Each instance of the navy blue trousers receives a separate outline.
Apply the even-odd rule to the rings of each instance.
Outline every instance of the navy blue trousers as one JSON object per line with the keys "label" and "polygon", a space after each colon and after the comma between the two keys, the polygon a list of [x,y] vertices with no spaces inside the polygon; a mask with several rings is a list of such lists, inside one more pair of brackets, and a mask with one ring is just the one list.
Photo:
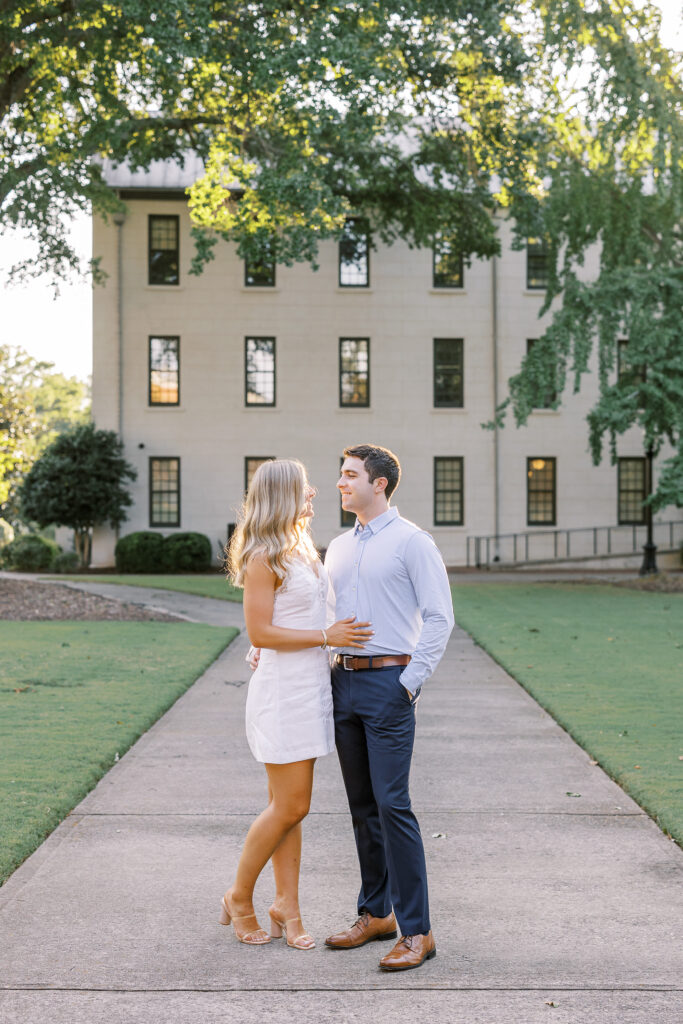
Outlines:
{"label": "navy blue trousers", "polygon": [[415,709],[409,693],[400,682],[401,666],[350,672],[334,665],[332,672],[336,744],[351,813],[361,873],[361,887],[358,900],[358,913],[365,911],[376,917],[386,917],[393,907],[402,935],[425,934],[430,930],[426,868],[421,832],[410,803],[409,776],[415,733]]}

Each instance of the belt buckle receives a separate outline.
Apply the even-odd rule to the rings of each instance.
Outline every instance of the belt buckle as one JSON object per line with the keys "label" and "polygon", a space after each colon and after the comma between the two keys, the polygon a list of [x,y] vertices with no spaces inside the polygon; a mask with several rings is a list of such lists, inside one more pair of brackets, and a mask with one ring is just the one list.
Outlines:
{"label": "belt buckle", "polygon": [[342,665],[344,670],[349,671],[353,671],[353,667],[347,664],[347,659],[351,659],[355,656],[352,655],[344,654],[342,656]]}

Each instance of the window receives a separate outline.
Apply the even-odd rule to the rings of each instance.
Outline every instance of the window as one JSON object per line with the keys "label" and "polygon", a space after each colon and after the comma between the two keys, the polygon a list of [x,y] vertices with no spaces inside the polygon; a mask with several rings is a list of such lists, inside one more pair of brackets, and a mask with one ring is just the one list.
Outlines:
{"label": "window", "polygon": [[630,362],[628,349],[629,343],[629,339],[618,339],[617,344],[617,375],[619,383],[629,386],[634,386],[645,382],[646,378],[646,367],[642,364],[633,366]]}
{"label": "window", "polygon": [[179,405],[179,345],[180,339],[176,336],[150,336],[149,341],[149,405]]}
{"label": "window", "polygon": [[275,406],[276,397],[275,358],[275,337],[246,337],[245,342],[245,405],[250,406]]}
{"label": "window", "polygon": [[148,262],[149,266],[149,285],[177,285],[179,281],[179,219],[177,215],[165,216],[155,216],[149,216],[148,228],[149,242]]}
{"label": "window", "polygon": [[527,525],[556,525],[556,461],[555,457],[549,458],[532,457],[527,459]]}
{"label": "window", "polygon": [[527,242],[527,290],[543,290],[547,288],[548,280],[548,248],[545,239],[529,238]]}
{"label": "window", "polygon": [[464,271],[462,254],[457,250],[454,240],[438,238],[435,243],[433,251],[433,288],[464,288]]}
{"label": "window", "polygon": [[369,283],[369,239],[367,222],[362,218],[348,218],[345,224],[344,231],[339,243],[339,286],[344,287],[367,287]]}
{"label": "window", "polygon": [[463,465],[463,457],[434,457],[434,525],[464,525]]}
{"label": "window", "polygon": [[265,462],[274,460],[275,456],[247,456],[244,460],[244,489],[247,491],[251,483],[254,473],[259,466]]}
{"label": "window", "polygon": [[644,457],[626,457],[618,459],[618,524],[623,525],[632,524],[636,525],[645,523],[646,473],[646,461]]}
{"label": "window", "polygon": [[245,286],[250,287],[275,287],[275,260],[265,252],[263,258],[259,259],[249,259],[245,260]]}
{"label": "window", "polygon": [[340,406],[345,407],[355,406],[362,407],[368,407],[370,403],[369,380],[369,338],[340,338]]}
{"label": "window", "polygon": [[167,526],[172,527],[180,526],[180,459],[176,457],[150,457],[149,462],[150,502],[149,518],[151,527]]}
{"label": "window", "polygon": [[434,351],[434,375],[433,386],[435,407],[446,407],[463,408],[463,339],[454,339],[436,338],[433,343]]}
{"label": "window", "polygon": [[[552,409],[557,401],[557,392],[554,387],[548,389],[545,393],[540,396],[540,401],[532,407],[535,409]],[[538,339],[527,339],[527,355],[531,352],[533,346],[537,343]]]}
{"label": "window", "polygon": [[[340,495],[340,525],[344,528],[354,527],[356,522],[356,514],[344,509],[341,503],[341,492]],[[340,472],[344,461],[343,455],[340,459]]]}

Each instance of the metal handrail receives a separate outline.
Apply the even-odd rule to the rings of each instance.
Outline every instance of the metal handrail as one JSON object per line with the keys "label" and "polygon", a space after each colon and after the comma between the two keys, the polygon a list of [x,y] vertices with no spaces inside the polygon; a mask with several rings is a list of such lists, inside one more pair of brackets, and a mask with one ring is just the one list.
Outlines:
{"label": "metal handrail", "polygon": [[[646,538],[646,526],[642,524],[612,524],[605,526],[579,527],[565,529],[541,529],[521,532],[467,537],[467,566],[483,567],[493,564],[520,564],[531,561],[543,561],[639,553]],[[683,519],[653,522],[654,537],[660,536],[659,546],[663,550],[674,550],[683,540]],[[536,558],[530,557],[530,546],[541,550]],[[509,551],[512,557],[501,557],[501,549]],[[621,544],[624,532],[628,532],[628,543]],[[579,535],[586,535],[587,543],[579,543]],[[663,546],[668,538],[668,548]],[[544,538],[552,538],[545,544]]]}

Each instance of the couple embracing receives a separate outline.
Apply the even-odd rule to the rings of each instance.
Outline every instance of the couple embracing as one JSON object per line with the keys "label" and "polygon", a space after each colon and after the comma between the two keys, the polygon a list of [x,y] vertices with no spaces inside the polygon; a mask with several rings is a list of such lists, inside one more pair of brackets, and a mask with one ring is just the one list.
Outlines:
{"label": "couple embracing", "polygon": [[[228,567],[235,584],[243,586],[246,629],[254,647],[246,713],[247,736],[251,750],[267,771],[269,803],[248,830],[233,886],[222,897],[221,924],[231,924],[239,941],[258,946],[282,935],[296,949],[312,949],[315,943],[302,924],[298,896],[302,820],[310,806],[315,759],[337,748],[352,818],[361,876],[355,924],[325,939],[328,948],[348,950],[375,940],[399,939],[378,965],[388,972],[416,968],[437,953],[430,925],[424,848],[409,796],[409,775],[415,731],[415,708],[422,686],[441,660],[454,620],[445,566],[432,538],[388,504],[402,472],[396,455],[381,446],[361,445],[346,449],[338,485],[344,510],[356,514],[356,527],[333,540],[322,565],[309,533],[315,493],[300,462],[282,459],[262,464],[254,475],[228,555]],[[253,907],[254,884],[268,860],[272,860],[277,894],[270,909],[270,933],[259,926]]]}

